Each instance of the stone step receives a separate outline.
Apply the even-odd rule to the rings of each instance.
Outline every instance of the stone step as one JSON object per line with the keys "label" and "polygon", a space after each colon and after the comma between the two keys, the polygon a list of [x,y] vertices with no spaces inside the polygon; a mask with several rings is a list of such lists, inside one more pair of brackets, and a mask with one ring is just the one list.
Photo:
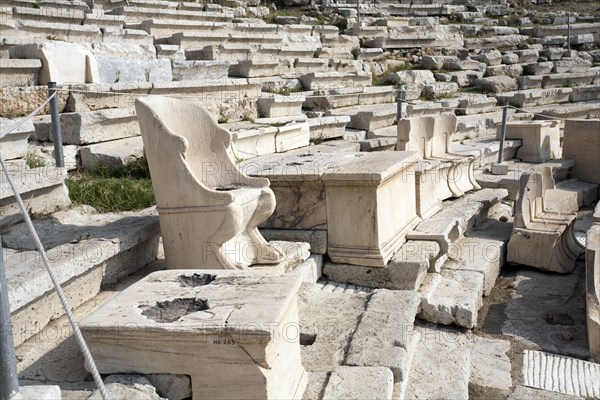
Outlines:
{"label": "stone step", "polygon": [[410,371],[406,390],[402,398],[411,399],[440,399],[467,400],[469,396],[469,382],[471,374],[471,351],[468,339],[460,332],[445,328],[426,325],[422,327],[415,328],[413,335],[418,341],[415,347],[412,364]]}
{"label": "stone step", "polygon": [[164,9],[130,6],[121,6],[114,9],[107,14],[122,15],[126,17],[126,23],[131,24],[140,23],[144,20],[153,18],[160,19],[197,21],[212,22],[231,22],[234,16],[233,13],[195,11],[168,9]]}
{"label": "stone step", "polygon": [[483,304],[482,297],[490,294],[505,259],[506,245],[512,231],[512,224],[498,222],[494,222],[481,231],[474,229],[467,232],[465,237],[452,244],[448,252],[448,259],[443,265],[440,274],[428,274],[420,290],[422,296],[419,317],[431,322],[447,325],[456,325],[470,329],[476,328],[478,312]]}
{"label": "stone step", "polygon": [[[493,162],[497,162],[500,143],[495,137],[491,138],[479,138],[471,140],[464,140],[460,142],[452,142],[451,151],[462,154],[472,154],[477,156],[475,167],[477,168]],[[522,144],[521,140],[515,139],[505,139],[504,144],[504,159],[508,160],[514,158],[518,149]]]}
{"label": "stone step", "polygon": [[[47,214],[66,207],[71,204],[66,186],[64,184],[67,174],[66,169],[49,166],[34,168],[29,168],[23,160],[6,162],[7,169],[17,190],[21,195],[26,207],[30,214]],[[4,171],[0,171],[0,227],[6,227],[18,222],[23,219],[12,191],[5,176]]]}
{"label": "stone step", "polygon": [[325,115],[329,116],[333,115],[338,116],[350,116],[350,122],[346,125],[350,128],[369,131],[373,131],[380,128],[385,128],[393,125],[397,115],[397,103],[384,103],[382,104],[345,107],[337,108],[326,112]]}
{"label": "stone step", "polygon": [[[72,329],[66,316],[62,315],[54,318],[45,326],[36,327],[31,337],[16,347],[17,367],[20,382],[51,382],[60,386],[64,399],[71,399],[76,400],[88,398],[96,388],[84,366],[85,362],[72,334]],[[88,301],[78,296],[76,300],[84,302],[72,308],[77,322],[81,320],[117,295],[118,293],[156,269],[155,263],[150,263],[148,266],[120,279],[118,283],[103,285],[98,293],[94,295]],[[57,303],[56,307],[60,307]]]}
{"label": "stone step", "polygon": [[110,168],[115,168],[122,167],[134,160],[141,158],[144,154],[143,145],[143,141],[141,136],[137,136],[127,138],[97,143],[81,147],[79,151],[79,157],[82,169],[92,170],[102,166]]}
{"label": "stone step", "polygon": [[37,22],[41,21],[54,22],[59,22],[71,24],[80,25],[83,23],[85,16],[85,11],[74,8],[69,10],[62,8],[52,8],[46,7],[43,9],[36,9],[34,8],[28,9],[17,7],[13,9],[13,19],[21,21],[30,21]]}
{"label": "stone step", "polygon": [[337,89],[325,90],[317,90],[313,91],[312,95],[308,96],[304,104],[304,108],[316,110],[328,110],[333,108],[337,108],[362,105],[369,105],[386,103],[390,103],[396,101],[397,90],[392,86],[366,86],[364,87],[346,87]]}
{"label": "stone step", "polygon": [[[46,249],[54,271],[66,292],[72,307],[76,307],[91,299],[99,293],[102,286],[114,283],[144,266],[156,258],[158,249],[159,227],[156,211],[152,208],[139,212],[92,214],[81,209],[76,209],[55,213],[52,217],[34,220],[34,224]],[[41,259],[37,252],[32,250],[34,245],[24,224],[12,226],[9,232],[3,234],[5,265],[7,273],[9,301],[13,320],[15,345],[19,345],[46,326],[49,321],[61,316],[63,312]]]}
{"label": "stone step", "polygon": [[[60,113],[62,138],[63,144],[84,145],[111,141],[140,135],[140,133],[135,110],[131,108],[116,108],[95,111],[68,113]],[[32,138],[39,141],[53,141],[53,136],[51,126],[51,122],[49,116],[37,117],[35,123],[35,134]]]}
{"label": "stone step", "polygon": [[0,74],[2,77],[1,86],[32,86],[38,84],[38,79],[39,71],[42,65],[41,60],[31,59],[0,59]]}
{"label": "stone step", "polygon": [[520,187],[520,179],[523,173],[530,173],[540,171],[546,167],[551,167],[553,172],[553,176],[557,183],[566,179],[571,175],[571,171],[575,164],[575,160],[559,159],[537,164],[523,162],[510,160],[506,161],[509,170],[507,175],[493,175],[486,169],[479,168],[475,170],[475,177],[477,181],[482,188],[505,188],[508,192],[508,200],[515,201]]}
{"label": "stone step", "polygon": [[174,34],[166,40],[166,44],[183,46],[189,51],[196,51],[204,49],[207,46],[216,46],[224,43],[229,44],[239,44],[259,46],[271,45],[276,46],[282,46],[283,37],[276,34],[254,34],[232,33],[228,34],[212,33],[196,33],[184,32]]}
{"label": "stone step", "polygon": [[[598,192],[599,188],[598,184],[582,181],[578,179],[567,179],[556,184],[556,190],[565,191],[573,193],[577,200],[576,203],[579,208],[595,204],[599,196]],[[548,211],[553,211],[549,209]]]}
{"label": "stone step", "polygon": [[343,87],[356,87],[358,86],[363,87],[371,85],[371,77],[367,74],[361,73],[355,74],[351,73],[333,72],[314,72],[302,76],[300,80],[306,90],[328,90],[337,89]]}
{"label": "stone step", "polygon": [[350,116],[326,116],[324,117],[311,118],[307,120],[309,127],[311,140],[316,141],[326,140],[327,139],[340,138],[344,136],[346,126],[350,121]]}
{"label": "stone step", "polygon": [[589,102],[582,102],[566,104],[561,104],[559,108],[555,105],[545,105],[533,107],[527,107],[526,113],[532,113],[535,119],[587,119],[600,118],[600,101],[591,101]]}

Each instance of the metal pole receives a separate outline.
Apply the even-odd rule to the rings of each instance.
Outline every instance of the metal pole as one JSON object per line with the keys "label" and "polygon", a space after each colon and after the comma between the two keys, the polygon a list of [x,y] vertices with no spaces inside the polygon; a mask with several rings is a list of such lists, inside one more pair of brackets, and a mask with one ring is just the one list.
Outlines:
{"label": "metal pole", "polygon": [[[54,152],[56,164],[57,167],[64,167],[64,162],[63,149],[61,129],[60,121],[60,117],[58,105],[58,100],[56,96],[49,101],[50,109],[52,126],[54,147]],[[56,82],[48,82],[48,95],[51,96],[57,91],[57,87]]]}
{"label": "metal pole", "polygon": [[398,87],[397,98],[397,122],[399,123],[403,118],[402,112],[403,94],[403,85],[399,83]]}
{"label": "metal pole", "polygon": [[10,309],[8,301],[8,289],[3,262],[3,252],[0,245],[0,400],[8,400],[14,397],[19,391],[19,385],[16,364]]}
{"label": "metal pole", "polygon": [[504,154],[504,143],[506,135],[507,116],[508,112],[508,100],[503,107],[502,122],[501,133],[499,149],[498,156],[498,163],[502,163],[503,162]]}
{"label": "metal pole", "polygon": [[360,0],[356,0],[357,18],[357,24],[360,29],[361,26],[361,21],[360,4]]}
{"label": "metal pole", "polygon": [[571,25],[570,18],[571,14],[569,13],[567,13],[567,18],[568,32],[567,43],[569,52],[571,49]]}

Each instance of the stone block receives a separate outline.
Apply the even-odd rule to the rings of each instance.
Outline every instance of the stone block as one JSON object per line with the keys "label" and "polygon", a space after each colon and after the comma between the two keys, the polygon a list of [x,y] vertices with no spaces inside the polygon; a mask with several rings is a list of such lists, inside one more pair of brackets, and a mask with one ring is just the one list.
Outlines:
{"label": "stone block", "polygon": [[[517,150],[516,157],[526,162],[541,163],[549,160],[561,158],[560,137],[560,132],[559,121],[555,120],[537,121],[513,122],[507,123],[506,130],[506,139],[517,139],[522,141],[522,146]],[[496,139],[499,140],[501,133],[501,126],[497,127]]]}
{"label": "stone block", "polygon": [[433,73],[428,70],[408,70],[404,71],[399,71],[389,75],[388,79],[395,83],[408,83],[427,84],[431,84],[435,83],[435,79]]}
{"label": "stone block", "polygon": [[171,61],[166,59],[143,60],[139,59],[111,58],[107,57],[98,57],[97,60],[100,83],[137,82],[169,82],[173,81],[173,77],[171,65]]}
{"label": "stone block", "polygon": [[229,61],[197,60],[184,61],[182,60],[177,61],[173,60],[172,63],[172,78],[177,81],[188,80],[218,80],[227,79],[229,71],[230,63]]}
{"label": "stone block", "polygon": [[354,367],[340,366],[335,368],[330,377],[324,392],[322,399],[325,400],[350,399],[358,400],[367,398],[375,400],[384,400],[391,399],[393,394],[394,384],[393,374],[389,368],[381,367]]}
{"label": "stone block", "polygon": [[275,139],[276,152],[283,152],[308,146],[310,139],[310,135],[309,126],[307,122],[301,123],[292,123],[279,127]]}
{"label": "stone block", "polygon": [[382,288],[396,290],[418,290],[429,269],[433,271],[440,268],[439,261],[441,257],[439,244],[432,241],[425,241],[407,240],[384,268],[369,268],[362,266],[347,264],[339,264],[330,262],[324,263],[324,274],[336,282],[346,282],[362,286],[374,288]]}
{"label": "stone block", "polygon": [[33,59],[28,60],[12,59],[8,59],[0,58],[0,74],[2,77],[0,84],[2,86],[32,86],[38,84],[38,79],[39,71],[42,66],[41,61]]}
{"label": "stone block", "polygon": [[416,313],[419,303],[419,297],[415,291],[392,291],[384,289],[377,289],[371,297],[350,342],[345,364],[350,366],[373,367],[387,367],[392,371],[395,383],[406,381],[408,377],[409,359],[408,351]]}
{"label": "stone block", "polygon": [[275,127],[262,126],[255,129],[249,129],[232,132],[233,145],[236,156],[242,160],[264,155],[271,154],[276,152],[275,139],[278,129]]}
{"label": "stone block", "polygon": [[39,59],[42,64],[39,74],[38,84],[44,85],[49,82],[66,83],[91,83],[100,81],[100,76],[95,56],[88,50],[78,44],[54,41],[48,41],[40,44],[36,43],[11,47],[9,51],[11,58],[20,59]]}
{"label": "stone block", "polygon": [[488,76],[507,76],[512,78],[516,78],[523,74],[523,67],[519,64],[513,64],[509,65],[503,64],[504,65],[490,66],[486,68],[485,75]]}
{"label": "stone block", "polygon": [[481,90],[488,93],[498,93],[515,90],[518,90],[519,87],[516,79],[506,76],[493,76],[491,77],[485,77],[481,79],[475,80],[475,86]]}
{"label": "stone block", "polygon": [[125,166],[132,161],[143,157],[144,153],[143,139],[139,137],[134,137],[105,142],[93,144],[81,148],[79,152],[81,165],[84,169],[93,170],[102,166],[110,168],[116,168]]}
{"label": "stone block", "polygon": [[[5,136],[0,139],[0,155],[3,160],[9,160],[24,157],[28,150],[28,138],[36,131],[31,120],[26,122]],[[22,120],[20,119],[10,119],[0,118],[0,129],[4,132],[6,131]]]}
{"label": "stone block", "polygon": [[419,308],[419,317],[434,323],[446,325],[457,325],[469,329],[476,327],[478,312],[482,305],[482,300],[484,284],[484,278],[482,274],[472,271],[448,270],[442,269],[441,274],[428,274],[421,288],[421,304]]}
{"label": "stone block", "polygon": [[293,95],[288,96],[278,95],[274,95],[270,97],[262,97],[257,100],[257,104],[260,115],[267,118],[293,116],[301,114],[302,105],[305,100],[305,96]]}
{"label": "stone block", "polygon": [[600,143],[600,120],[596,119],[586,120],[567,119],[565,123],[563,146],[563,158],[574,159],[576,163],[573,169],[573,176],[584,181],[596,183],[600,183]]}
{"label": "stone block", "polygon": [[[325,172],[322,177],[326,195],[328,235],[328,254],[333,262],[379,267],[384,267],[403,242],[407,232],[411,230],[418,218],[416,214],[414,175],[409,172],[417,157],[417,152],[382,152],[378,153],[358,153],[347,158],[345,162]],[[404,198],[404,206],[400,208],[393,206],[399,197]],[[362,226],[365,228],[357,231],[355,226]],[[347,213],[352,208],[352,214]]]}
{"label": "stone block", "polygon": [[[302,281],[297,276],[271,276],[267,274],[214,270],[203,270],[199,273],[178,270],[156,272],[133,285],[95,311],[81,322],[82,330],[101,373],[114,373],[133,370],[143,373],[167,373],[191,375],[193,398],[233,399],[260,398],[273,399],[280,398],[301,399],[306,385],[306,375],[300,357],[297,292]],[[135,324],[136,329],[123,332],[123,327]]]}
{"label": "stone block", "polygon": [[[163,397],[159,396],[155,388],[145,377],[138,375],[124,375],[116,374],[108,376],[104,381],[106,390],[111,398],[134,398],[142,400],[164,400]],[[96,390],[87,400],[103,400],[99,390]]]}

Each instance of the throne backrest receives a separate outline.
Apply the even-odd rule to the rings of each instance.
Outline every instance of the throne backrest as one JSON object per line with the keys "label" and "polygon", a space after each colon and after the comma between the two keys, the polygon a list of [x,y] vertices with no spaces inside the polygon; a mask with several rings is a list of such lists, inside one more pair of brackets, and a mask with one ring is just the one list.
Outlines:
{"label": "throne backrest", "polygon": [[515,206],[515,218],[514,223],[516,228],[527,228],[533,219],[537,217],[543,210],[544,180],[543,174],[539,172],[534,172],[532,173],[525,173],[521,176],[519,192]]}
{"label": "throne backrest", "polygon": [[158,205],[162,207],[179,207],[206,204],[211,196],[210,190],[235,186],[236,177],[239,173],[229,156],[227,149],[231,142],[231,134],[221,127],[210,113],[200,105],[189,101],[160,96],[149,96],[137,100],[135,104]]}
{"label": "throne backrest", "polygon": [[449,151],[452,134],[456,131],[457,123],[457,119],[454,113],[442,113],[435,119],[435,123],[432,136],[432,157],[445,157]]}
{"label": "throne backrest", "polygon": [[433,117],[427,116],[421,116],[402,119],[398,124],[397,128],[398,142],[396,150],[417,151],[422,159],[427,159],[432,157],[431,142],[435,121]]}

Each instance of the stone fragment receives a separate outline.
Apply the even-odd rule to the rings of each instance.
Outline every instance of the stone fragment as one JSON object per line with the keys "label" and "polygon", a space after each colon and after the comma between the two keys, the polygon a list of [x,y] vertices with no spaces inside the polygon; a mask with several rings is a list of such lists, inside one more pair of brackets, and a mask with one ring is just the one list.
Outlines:
{"label": "stone fragment", "polygon": [[392,371],[395,383],[406,381],[408,377],[409,356],[407,350],[413,330],[413,325],[419,302],[419,297],[415,291],[391,291],[378,288],[370,298],[365,311],[352,337],[345,362],[346,365],[355,366],[388,367]]}
{"label": "stone fragment", "polygon": [[182,400],[192,396],[190,376],[184,375],[162,374],[149,374],[145,376],[147,378],[151,385],[155,387],[158,394],[170,400]]}
{"label": "stone fragment", "polygon": [[[156,389],[145,377],[137,375],[124,375],[116,374],[108,376],[104,381],[107,392],[111,398],[120,399],[127,399],[132,398],[143,400],[163,400],[165,399],[156,393]],[[102,398],[98,389],[87,400],[101,400]]]}
{"label": "stone fragment", "polygon": [[431,322],[447,325],[457,325],[472,330],[477,324],[478,309],[481,309],[484,284],[484,276],[477,272],[470,271],[448,270],[442,269],[441,274],[428,274],[421,288],[421,304],[419,308],[419,317]]}
{"label": "stone fragment", "polygon": [[491,77],[486,77],[479,79],[475,81],[475,86],[481,90],[487,93],[499,93],[509,91],[518,90],[519,87],[516,79],[506,76],[493,76]]}

